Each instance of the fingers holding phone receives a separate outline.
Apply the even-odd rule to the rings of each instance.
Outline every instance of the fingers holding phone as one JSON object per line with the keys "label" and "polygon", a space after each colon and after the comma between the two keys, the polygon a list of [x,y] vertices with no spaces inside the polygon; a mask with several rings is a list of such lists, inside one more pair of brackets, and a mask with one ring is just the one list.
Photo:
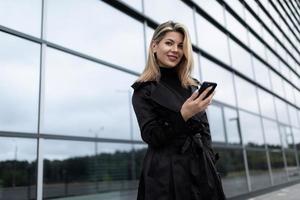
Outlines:
{"label": "fingers holding phone", "polygon": [[191,95],[191,97],[186,100],[182,106],[181,111],[180,111],[185,121],[197,113],[202,111],[205,110],[212,101],[213,95],[214,97],[215,92],[214,90],[217,84],[215,83],[208,82],[204,82],[198,91]]}

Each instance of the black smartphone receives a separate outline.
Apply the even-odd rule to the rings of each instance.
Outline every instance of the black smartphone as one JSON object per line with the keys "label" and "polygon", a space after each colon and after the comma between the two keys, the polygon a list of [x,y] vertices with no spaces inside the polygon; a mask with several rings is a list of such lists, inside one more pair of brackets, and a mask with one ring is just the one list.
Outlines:
{"label": "black smartphone", "polygon": [[204,81],[201,85],[200,89],[198,90],[198,94],[196,98],[198,98],[203,91],[209,87],[212,86],[212,90],[211,88],[210,90],[207,94],[203,99],[203,100],[207,98],[215,89],[217,85],[217,83]]}

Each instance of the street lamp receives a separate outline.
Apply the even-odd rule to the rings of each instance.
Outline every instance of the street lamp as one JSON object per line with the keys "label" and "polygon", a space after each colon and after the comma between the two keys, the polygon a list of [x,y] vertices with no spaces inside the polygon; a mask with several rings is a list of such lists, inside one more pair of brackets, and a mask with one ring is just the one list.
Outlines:
{"label": "street lamp", "polygon": [[95,135],[95,139],[96,137],[95,142],[95,170],[94,168],[96,175],[95,174],[96,183],[96,191],[100,190],[99,189],[99,181],[98,183],[99,177],[99,173],[97,173],[98,167],[97,157],[98,151],[98,145],[97,145],[99,133],[104,130],[104,126],[100,126],[100,128],[98,130],[94,131],[91,129],[89,129],[90,134],[91,133],[94,133]]}

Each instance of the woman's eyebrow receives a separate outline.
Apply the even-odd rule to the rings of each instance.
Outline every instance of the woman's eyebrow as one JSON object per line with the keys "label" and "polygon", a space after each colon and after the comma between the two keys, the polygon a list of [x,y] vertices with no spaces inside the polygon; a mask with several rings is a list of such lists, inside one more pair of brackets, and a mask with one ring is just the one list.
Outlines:
{"label": "woman's eyebrow", "polygon": [[[174,43],[176,42],[172,39],[168,38],[165,39],[168,40],[169,40],[173,42]],[[183,42],[178,43],[181,44],[183,44]]]}

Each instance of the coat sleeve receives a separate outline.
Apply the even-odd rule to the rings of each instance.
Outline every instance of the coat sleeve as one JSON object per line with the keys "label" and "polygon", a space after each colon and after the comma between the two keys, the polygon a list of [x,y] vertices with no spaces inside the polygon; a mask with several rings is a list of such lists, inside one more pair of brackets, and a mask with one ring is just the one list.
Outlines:
{"label": "coat sleeve", "polygon": [[183,118],[180,112],[175,113],[174,117],[177,123],[170,123],[167,119],[163,119],[157,115],[154,111],[154,107],[153,103],[146,94],[145,88],[139,90],[135,90],[132,97],[132,102],[135,113],[137,118],[141,133],[142,139],[148,144],[153,147],[159,147],[165,145],[172,137],[176,136],[177,131],[174,131],[178,129],[186,128],[186,123]]}

